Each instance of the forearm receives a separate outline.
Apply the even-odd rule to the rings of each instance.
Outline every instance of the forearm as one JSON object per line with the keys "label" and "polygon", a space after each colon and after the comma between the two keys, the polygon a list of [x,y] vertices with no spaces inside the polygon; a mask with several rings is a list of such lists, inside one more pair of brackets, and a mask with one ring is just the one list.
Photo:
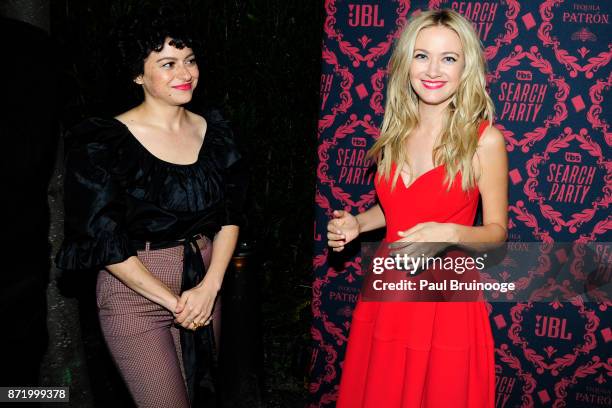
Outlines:
{"label": "forearm", "polygon": [[176,304],[177,298],[173,292],[162,282],[151,274],[136,256],[133,256],[120,263],[109,265],[105,268],[131,289],[155,303],[159,304],[169,310],[174,311]]}
{"label": "forearm", "polygon": [[500,224],[495,223],[491,223],[483,226],[469,226],[454,224],[456,237],[455,242],[462,243],[489,243],[504,242],[507,238],[507,229]]}
{"label": "forearm", "polygon": [[204,279],[198,286],[205,285],[209,286],[217,290],[221,288],[224,276],[228,265],[233,255],[236,245],[238,239],[239,227],[234,225],[227,225],[222,227],[220,231],[215,236],[212,244],[213,248],[212,251],[211,262]]}
{"label": "forearm", "polygon": [[366,211],[357,215],[356,217],[359,224],[360,233],[366,232],[374,230],[385,227],[386,223],[385,219],[384,214],[381,209],[379,203]]}

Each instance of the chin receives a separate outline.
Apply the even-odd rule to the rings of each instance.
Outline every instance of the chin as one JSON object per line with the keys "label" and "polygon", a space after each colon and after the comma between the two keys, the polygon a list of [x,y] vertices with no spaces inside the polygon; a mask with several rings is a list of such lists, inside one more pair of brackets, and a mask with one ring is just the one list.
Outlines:
{"label": "chin", "polygon": [[192,98],[190,95],[189,97],[179,98],[174,99],[171,101],[169,101],[171,104],[179,106],[182,105],[189,103],[192,99]]}
{"label": "chin", "polygon": [[423,102],[429,105],[439,105],[444,103],[449,99],[422,99]]}
{"label": "chin", "polygon": [[449,98],[445,97],[441,97],[433,98],[431,96],[427,95],[423,97],[419,95],[419,99],[423,102],[429,105],[438,105],[448,101]]}
{"label": "chin", "polygon": [[429,105],[438,105],[447,102],[452,96],[452,94],[448,95],[447,94],[441,95],[432,95],[428,92],[416,92],[420,100]]}

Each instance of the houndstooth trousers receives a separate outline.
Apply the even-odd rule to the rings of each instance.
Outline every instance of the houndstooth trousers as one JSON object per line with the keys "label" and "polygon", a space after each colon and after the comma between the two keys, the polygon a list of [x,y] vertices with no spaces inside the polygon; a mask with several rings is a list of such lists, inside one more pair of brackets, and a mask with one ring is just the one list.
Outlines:
{"label": "houndstooth trousers", "polygon": [[[179,328],[174,323],[174,317],[170,311],[138,294],[106,270],[102,270],[98,275],[96,293],[99,318],[104,338],[112,356],[137,406],[147,408],[176,408],[189,407],[189,400],[185,383],[180,341]],[[175,294],[180,295],[183,267],[183,246],[169,248],[137,251],[137,256],[149,271],[172,290]],[[212,245],[208,237],[197,241],[207,269],[210,263]],[[214,311],[213,323],[217,336],[220,320],[220,301]]]}

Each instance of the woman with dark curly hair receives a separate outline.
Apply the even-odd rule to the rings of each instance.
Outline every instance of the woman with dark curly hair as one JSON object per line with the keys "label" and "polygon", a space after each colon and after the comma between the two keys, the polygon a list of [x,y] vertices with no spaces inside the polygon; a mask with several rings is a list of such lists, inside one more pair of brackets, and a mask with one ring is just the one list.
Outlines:
{"label": "woman with dark curly hair", "polygon": [[233,143],[230,128],[215,110],[199,115],[185,108],[198,84],[199,72],[194,51],[196,42],[185,30],[186,24],[177,20],[163,9],[132,16],[118,34],[117,45],[131,80],[142,89],[144,99],[139,105],[113,118],[91,118],[76,126],[66,138],[65,201],[65,238],[56,260],[59,268],[76,270],[99,269],[96,292],[99,318],[106,342],[136,404],[145,407],[186,407],[199,404],[204,391],[212,387],[212,371],[216,357],[213,326],[218,327],[218,308],[213,311],[225,272],[237,242],[241,203],[244,199],[243,162]]}

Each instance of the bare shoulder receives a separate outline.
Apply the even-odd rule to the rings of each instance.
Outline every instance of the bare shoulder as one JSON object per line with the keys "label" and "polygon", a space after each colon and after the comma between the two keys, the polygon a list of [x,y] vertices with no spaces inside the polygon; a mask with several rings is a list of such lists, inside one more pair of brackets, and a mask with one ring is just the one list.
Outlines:
{"label": "bare shoulder", "polygon": [[204,136],[206,132],[207,128],[207,123],[206,119],[202,116],[193,112],[186,110],[185,111],[189,120],[189,121],[196,130],[196,133],[199,135]]}
{"label": "bare shoulder", "polygon": [[201,126],[206,126],[206,120],[203,116],[193,112],[186,110],[184,111],[186,112],[190,122],[196,125]]}
{"label": "bare shoulder", "polygon": [[482,164],[486,164],[486,162],[495,162],[506,158],[506,149],[505,140],[502,133],[498,129],[491,125],[489,125],[483,132],[479,140],[476,152],[479,160]]}
{"label": "bare shoulder", "polygon": [[489,125],[483,132],[479,140],[473,163],[475,167],[477,180],[479,180],[482,173],[490,171],[497,168],[501,171],[507,169],[507,156],[505,140],[503,135],[498,129],[491,125]]}
{"label": "bare shoulder", "polygon": [[505,140],[503,135],[498,129],[491,125],[489,125],[483,132],[479,140],[478,146],[478,150],[485,152],[493,151],[503,149],[501,150],[505,151]]}

